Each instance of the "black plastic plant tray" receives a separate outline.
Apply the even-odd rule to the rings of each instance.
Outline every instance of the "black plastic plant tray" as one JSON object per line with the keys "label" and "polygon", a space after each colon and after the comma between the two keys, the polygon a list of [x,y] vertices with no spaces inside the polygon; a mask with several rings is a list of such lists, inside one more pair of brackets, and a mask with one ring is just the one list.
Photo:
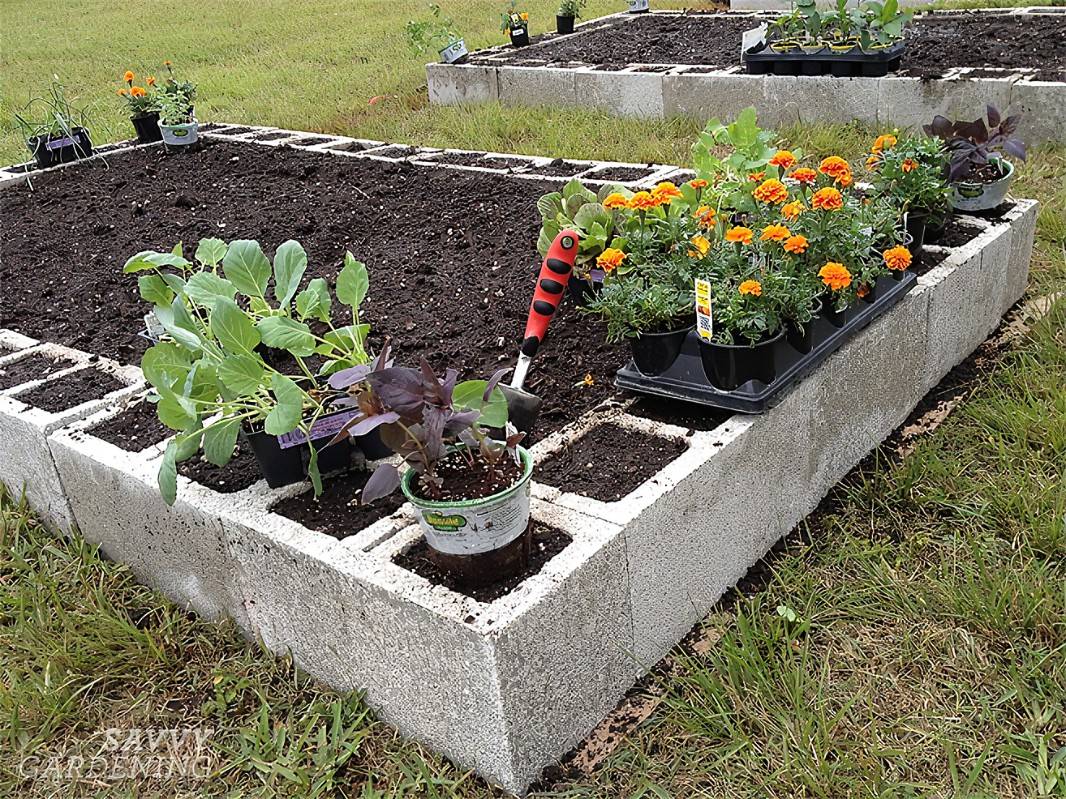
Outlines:
{"label": "black plastic plant tray", "polygon": [[749,74],[805,75],[813,76],[830,75],[841,77],[882,77],[899,69],[904,47],[903,41],[884,49],[866,52],[856,47],[846,52],[835,52],[828,47],[813,53],[797,52],[777,53],[767,46],[760,50],[744,52],[743,61]]}
{"label": "black plastic plant tray", "polygon": [[714,387],[707,379],[700,354],[700,340],[694,330],[690,332],[677,359],[664,373],[654,376],[642,374],[631,361],[616,373],[615,384],[620,389],[699,404],[734,412],[754,414],[764,412],[778,403],[793,386],[816,368],[841,346],[900,301],[918,281],[912,272],[906,272],[900,281],[887,276],[878,279],[874,301],[869,303],[860,299],[843,313],[843,324],[837,328],[821,313],[812,321],[815,326],[811,351],[805,354],[793,348],[784,336],[773,345],[777,376],[768,385],[754,379],[731,391],[723,391]]}

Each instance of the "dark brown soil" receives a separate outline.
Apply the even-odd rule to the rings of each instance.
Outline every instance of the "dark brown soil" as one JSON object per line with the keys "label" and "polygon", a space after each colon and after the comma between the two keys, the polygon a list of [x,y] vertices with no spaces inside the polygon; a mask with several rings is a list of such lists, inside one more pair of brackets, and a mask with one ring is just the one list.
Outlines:
{"label": "dark brown soil", "polygon": [[233,459],[224,467],[215,466],[199,455],[188,461],[181,463],[178,468],[180,474],[199,484],[225,494],[238,492],[251,486],[263,477],[250,447],[239,442]]}
{"label": "dark brown soil", "polygon": [[727,411],[685,402],[656,397],[644,397],[636,401],[629,409],[629,413],[635,416],[671,424],[686,428],[690,431],[706,431],[716,429],[734,416]]}
{"label": "dark brown soil", "polygon": [[35,380],[42,379],[53,373],[72,366],[75,362],[65,358],[36,353],[0,367],[0,390],[11,388]]}
{"label": "dark brown soil", "polygon": [[[936,77],[953,67],[1010,67],[1037,68],[1042,79],[1063,80],[1066,75],[1066,15],[1013,16],[963,12],[949,15],[936,14],[917,17],[907,32],[907,45],[901,72],[915,76]],[[504,56],[508,62],[542,63],[571,62],[619,68],[629,64],[681,64],[726,67],[740,64],[741,34],[759,22],[751,17],[691,13],[679,16],[645,15],[624,24],[607,25],[582,35],[554,40]]]}
{"label": "dark brown soil", "polygon": [[527,173],[537,175],[555,177],[572,177],[588,169],[587,165],[564,161],[563,159],[558,158],[543,166],[531,168]]}
{"label": "dark brown soil", "polygon": [[415,148],[410,146],[402,145],[397,145],[386,147],[371,153],[376,156],[395,158],[401,158],[415,154]]}
{"label": "dark brown soil", "polygon": [[261,132],[251,137],[254,140],[267,142],[289,137],[291,134],[284,131],[264,131],[266,132]]}
{"label": "dark brown soil", "polygon": [[498,157],[488,157],[482,152],[471,152],[467,153],[445,153],[431,158],[432,162],[466,166],[472,166],[513,171],[521,167],[527,166],[528,162],[517,159]]}
{"label": "dark brown soil", "polygon": [[[159,147],[115,156],[106,170],[88,162],[36,178],[32,186],[15,186],[0,193],[0,212],[7,233],[0,241],[0,315],[5,327],[136,365],[148,343],[140,335],[146,306],[137,293],[137,280],[120,272],[128,256],[144,248],[170,249],[178,240],[189,244],[207,236],[259,239],[269,251],[288,238],[300,240],[310,254],[308,277],[334,277],[348,248],[370,266],[371,290],[363,315],[373,326],[372,345],[389,333],[398,344],[401,363],[425,354],[437,369],[454,364],[466,377],[483,377],[515,359],[540,261],[535,246],[539,223],[535,200],[557,184],[471,172],[209,140],[202,152],[174,155]],[[564,303],[532,368],[527,387],[546,401],[535,433],[556,429],[611,396],[613,373],[625,359],[624,347],[604,344],[603,326]],[[578,386],[587,372],[594,375],[594,387]]]}
{"label": "dark brown soil", "polygon": [[612,424],[598,426],[536,467],[534,477],[541,482],[571,492],[606,502],[617,501],[635,489],[688,448],[687,443],[638,434]]}
{"label": "dark brown soil", "polygon": [[16,396],[18,400],[54,414],[90,401],[100,399],[112,392],[122,388],[127,385],[108,373],[94,368],[89,368],[76,371],[40,385]]}
{"label": "dark brown soil", "polygon": [[590,173],[585,178],[603,181],[610,181],[629,182],[641,180],[653,174],[655,170],[651,168],[619,167],[609,167]]}
{"label": "dark brown soil", "polygon": [[231,136],[241,135],[247,133],[253,129],[247,127],[239,126],[219,131],[223,135],[233,135]]}
{"label": "dark brown soil", "polygon": [[395,512],[405,502],[402,493],[398,491],[369,505],[358,505],[358,497],[368,478],[370,473],[362,471],[352,471],[346,474],[324,479],[322,495],[316,499],[312,490],[277,503],[272,509],[275,513],[298,522],[311,529],[342,539],[362,530],[374,522]]}
{"label": "dark brown soil", "polygon": [[420,539],[411,547],[393,558],[396,564],[417,574],[435,585],[440,585],[484,603],[489,603],[509,593],[530,577],[540,572],[546,563],[566,548],[573,541],[566,533],[531,520],[531,542],[528,566],[523,572],[500,582],[480,587],[470,587],[457,584],[452,576],[444,573],[429,559],[429,548],[424,539]]}
{"label": "dark brown soil", "polygon": [[414,484],[411,489],[415,495],[431,501],[461,501],[485,498],[509,489],[521,479],[522,467],[506,454],[494,465],[477,456],[470,464],[462,452],[457,451],[438,461],[435,472],[442,482],[440,486]]}
{"label": "dark brown soil", "polygon": [[158,420],[155,405],[145,400],[141,400],[132,405],[121,413],[89,429],[92,435],[130,452],[138,452],[150,446],[161,442],[175,433]]}
{"label": "dark brown soil", "polygon": [[944,232],[935,243],[940,246],[947,247],[959,247],[976,238],[983,232],[981,228],[952,217],[945,226]]}
{"label": "dark brown soil", "polygon": [[309,146],[326,142],[331,140],[330,137],[322,136],[306,136],[288,141],[285,146],[293,146],[297,145],[304,146]]}
{"label": "dark brown soil", "polygon": [[947,250],[939,250],[933,251],[923,247],[920,261],[912,266],[909,270],[917,276],[921,276],[931,271],[945,261],[952,253]]}

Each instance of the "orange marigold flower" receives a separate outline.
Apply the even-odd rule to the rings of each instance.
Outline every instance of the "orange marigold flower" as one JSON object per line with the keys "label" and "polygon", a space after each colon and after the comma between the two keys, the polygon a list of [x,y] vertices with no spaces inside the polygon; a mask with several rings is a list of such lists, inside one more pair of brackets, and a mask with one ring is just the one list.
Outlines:
{"label": "orange marigold flower", "polygon": [[871,154],[866,160],[865,165],[866,169],[870,171],[875,171],[880,163],[880,156],[877,154]]}
{"label": "orange marigold flower", "polygon": [[749,181],[756,182],[764,180],[765,176],[765,171],[760,171],[750,174],[748,177]]}
{"label": "orange marigold flower", "polygon": [[908,173],[917,169],[919,165],[918,162],[911,158],[907,158],[901,163],[901,168],[904,173]]}
{"label": "orange marigold flower", "polygon": [[788,203],[782,207],[781,212],[783,217],[790,221],[795,221],[806,209],[802,202],[797,200]]}
{"label": "orange marigold flower", "polygon": [[846,288],[851,285],[852,279],[851,273],[843,264],[835,262],[827,262],[821,269],[818,274],[824,284],[832,290],[841,290]]}
{"label": "orange marigold flower", "polygon": [[819,166],[819,171],[824,174],[833,178],[836,184],[846,187],[853,182],[851,168],[846,160],[838,156],[831,156],[824,159]]}
{"label": "orange marigold flower", "polygon": [[146,95],[146,91],[143,87],[135,86],[130,87],[130,95],[133,97],[142,97]]}
{"label": "orange marigold flower", "polygon": [[149,86],[156,86],[156,77],[149,75],[146,79],[146,84]]}
{"label": "orange marigold flower", "polygon": [[886,265],[890,270],[901,271],[905,270],[912,264],[912,258],[911,254],[907,248],[903,246],[896,246],[883,252],[883,258]]}
{"label": "orange marigold flower", "polygon": [[760,202],[776,204],[784,203],[788,198],[788,192],[787,188],[781,181],[774,179],[768,179],[759,185],[753,192],[753,197]]}
{"label": "orange marigold flower", "polygon": [[783,225],[777,224],[772,224],[763,228],[760,238],[763,241],[773,241],[780,242],[785,240],[791,236],[791,231]]}
{"label": "orange marigold flower", "polygon": [[172,61],[170,60],[166,60],[163,62],[165,67],[169,67],[172,66]]}
{"label": "orange marigold flower", "polygon": [[891,134],[884,134],[877,137],[871,149],[874,154],[880,154],[884,149],[888,149],[896,145],[898,140],[896,136]]}
{"label": "orange marigold flower", "polygon": [[756,297],[762,296],[762,287],[760,282],[755,280],[745,280],[740,284],[738,289],[740,294],[745,295],[750,295]]}
{"label": "orange marigold flower", "polygon": [[797,163],[797,159],[791,151],[785,150],[780,150],[769,160],[769,164],[785,170],[789,169]]}
{"label": "orange marigold flower", "polygon": [[648,210],[656,207],[661,204],[659,200],[654,197],[651,192],[645,191],[640,191],[633,195],[628,202],[628,208],[636,210]]}
{"label": "orange marigold flower", "polygon": [[793,235],[784,242],[783,247],[786,252],[799,255],[807,251],[809,244],[808,239],[802,235]]}
{"label": "orange marigold flower", "polygon": [[625,196],[618,192],[611,193],[605,198],[603,203],[604,207],[610,210],[615,210],[627,208],[629,202]]}
{"label": "orange marigold flower", "polygon": [[707,180],[701,178],[697,178],[689,181],[688,185],[694,189],[699,190],[707,187],[709,184]]}
{"label": "orange marigold flower", "polygon": [[627,254],[620,250],[615,248],[606,248],[597,258],[597,266],[608,273],[617,268],[626,259]]}
{"label": "orange marigold flower", "polygon": [[710,241],[702,235],[695,235],[690,241],[693,248],[688,250],[689,257],[704,257],[710,249],[711,245]]}
{"label": "orange marigold flower", "polygon": [[865,298],[870,292],[870,288],[867,284],[863,284],[857,288],[856,293],[857,297],[861,298]]}
{"label": "orange marigold flower", "polygon": [[813,184],[817,179],[817,172],[810,168],[803,167],[795,170],[790,174],[791,178],[802,184]]}
{"label": "orange marigold flower", "polygon": [[840,210],[843,206],[843,199],[841,194],[837,189],[830,187],[826,187],[815,192],[811,199],[811,206],[816,209],[829,211]]}
{"label": "orange marigold flower", "polygon": [[700,206],[695,213],[695,217],[700,227],[707,228],[715,227],[716,222],[716,211],[713,207],[707,206]]}
{"label": "orange marigold flower", "polygon": [[661,203],[669,203],[674,199],[682,197],[682,193],[674,183],[668,181],[659,183],[652,192],[653,197]]}
{"label": "orange marigold flower", "polygon": [[135,72],[128,70],[124,73],[123,78],[124,82],[128,83],[132,83],[135,78]]}
{"label": "orange marigold flower", "polygon": [[751,245],[753,238],[753,232],[750,228],[739,226],[728,229],[724,237],[725,241],[731,243],[736,243],[744,245]]}

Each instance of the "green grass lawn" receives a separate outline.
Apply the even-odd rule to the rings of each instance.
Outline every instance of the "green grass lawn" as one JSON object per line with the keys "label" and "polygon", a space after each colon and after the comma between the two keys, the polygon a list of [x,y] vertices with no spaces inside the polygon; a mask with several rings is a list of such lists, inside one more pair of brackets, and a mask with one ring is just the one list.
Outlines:
{"label": "green grass lawn", "polygon": [[[570,776],[548,795],[563,797],[1013,797],[1066,796],[1066,490],[1066,303],[1061,300],[1026,335],[986,357],[989,368],[960,389],[964,398],[950,417],[901,462],[885,457],[835,490],[830,504],[776,563],[768,586],[713,613],[703,624],[711,647],[675,656],[675,667],[658,681],[664,702],[593,774]],[[103,561],[88,546],[54,536],[11,496],[0,497],[0,796],[489,797],[486,784],[397,735],[374,718],[358,697],[329,694],[223,627],[200,622],[134,582],[127,569]],[[427,109],[420,63],[403,49],[401,24],[423,6],[407,0],[107,3],[70,0],[61,15],[23,0],[6,0],[2,119],[58,71],[81,98],[98,104],[100,141],[129,134],[112,90],[125,67],[141,71],[169,56],[201,84],[203,117],[436,144],[581,157],[685,164],[698,120],[642,122],[558,109]],[[99,750],[101,729],[153,726],[210,728],[210,781],[186,785],[147,778],[120,783],[26,778],[26,757],[67,759]],[[1030,296],[1066,292],[1066,148],[1041,147],[1022,170],[1015,193],[1042,200]],[[857,155],[872,131],[820,126],[785,132],[811,153]],[[445,4],[476,46],[495,42],[493,2],[460,0]],[[21,159],[20,144],[9,125],[0,146],[5,162]],[[553,2],[529,2],[535,21],[551,20]],[[614,10],[621,2],[592,0],[589,14]],[[785,621],[777,606],[790,607],[798,621]]]}

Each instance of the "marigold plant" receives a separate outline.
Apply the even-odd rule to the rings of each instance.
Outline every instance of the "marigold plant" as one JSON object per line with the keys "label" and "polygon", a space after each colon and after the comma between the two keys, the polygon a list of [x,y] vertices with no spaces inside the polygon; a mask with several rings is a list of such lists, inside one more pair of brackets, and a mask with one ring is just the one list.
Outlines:
{"label": "marigold plant", "polygon": [[912,256],[909,250],[903,246],[897,246],[883,252],[883,260],[888,269],[896,271],[902,271],[908,269],[912,262]]}
{"label": "marigold plant", "polygon": [[751,245],[754,235],[752,229],[738,225],[727,230],[724,237],[726,242],[744,245]]}
{"label": "marigold plant", "polygon": [[738,289],[739,293],[743,295],[750,295],[756,297],[762,296],[762,286],[760,282],[756,280],[749,279],[742,282]]}
{"label": "marigold plant", "polygon": [[818,274],[825,286],[834,291],[839,291],[848,288],[851,284],[852,280],[852,276],[850,272],[842,263],[836,262],[828,262],[820,269]]}
{"label": "marigold plant", "polygon": [[760,238],[763,241],[783,242],[791,236],[791,232],[786,226],[778,224],[772,224],[763,228]]}
{"label": "marigold plant", "polygon": [[753,192],[753,197],[760,202],[779,205],[785,203],[788,199],[788,189],[780,180],[770,178],[766,180],[757,187]]}
{"label": "marigold plant", "polygon": [[811,199],[811,207],[815,209],[829,211],[836,211],[843,208],[843,198],[841,194],[837,189],[830,187],[825,187],[815,192]]}

